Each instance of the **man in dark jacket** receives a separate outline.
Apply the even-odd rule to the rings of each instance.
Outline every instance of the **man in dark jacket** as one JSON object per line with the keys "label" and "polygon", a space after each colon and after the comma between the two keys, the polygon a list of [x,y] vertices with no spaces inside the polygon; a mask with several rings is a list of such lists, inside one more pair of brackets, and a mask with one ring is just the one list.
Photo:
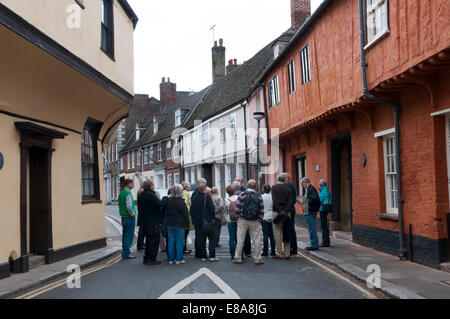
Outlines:
{"label": "man in dark jacket", "polygon": [[161,212],[161,207],[167,205],[167,198],[165,197],[162,201],[158,199],[154,190],[154,183],[150,180],[146,180],[143,184],[143,190],[139,196],[137,201],[138,203],[138,210],[141,227],[143,228],[145,235],[145,247],[144,264],[149,265],[157,265],[162,263],[156,260],[160,238],[160,227],[163,222],[163,216]]}
{"label": "man in dark jacket", "polygon": [[192,219],[192,222],[195,228],[195,258],[201,258],[203,262],[207,259],[206,248],[206,240],[209,239],[209,259],[211,262],[220,260],[215,255],[215,248],[216,244],[215,239],[214,232],[205,232],[203,229],[203,217],[207,221],[211,223],[215,220],[215,211],[213,202],[211,196],[205,193],[207,181],[201,177],[197,183],[196,189],[192,195],[190,211]]}
{"label": "man in dark jacket", "polygon": [[290,211],[290,254],[292,255],[296,255],[298,247],[297,246],[297,240],[295,228],[295,218],[296,214],[295,207],[295,201],[297,193],[295,186],[291,181],[290,177],[288,173],[285,173],[286,178],[285,181],[286,185],[288,186],[291,191],[293,203],[291,208]]}
{"label": "man in dark jacket", "polygon": [[300,200],[300,203],[303,204],[303,209],[305,218],[308,228],[310,239],[311,246],[304,248],[307,250],[318,250],[319,244],[316,227],[316,220],[315,222],[317,212],[320,208],[320,201],[318,193],[316,189],[311,184],[309,178],[305,177],[301,179],[302,187],[306,189],[305,199]]}
{"label": "man in dark jacket", "polygon": [[292,197],[292,193],[289,187],[285,183],[286,178],[285,174],[282,173],[278,175],[278,183],[272,186],[273,214],[273,220],[274,234],[276,245],[276,256],[273,256],[274,259],[282,259],[284,254],[284,258],[289,259],[291,250],[290,249],[290,211],[294,202]]}

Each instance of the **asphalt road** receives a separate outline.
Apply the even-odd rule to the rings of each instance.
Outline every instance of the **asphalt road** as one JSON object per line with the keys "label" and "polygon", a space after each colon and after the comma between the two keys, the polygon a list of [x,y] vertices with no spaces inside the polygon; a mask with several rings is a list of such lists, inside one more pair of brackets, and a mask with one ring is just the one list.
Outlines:
{"label": "asphalt road", "polygon": [[[118,258],[81,277],[81,288],[68,288],[65,283],[33,297],[40,299],[89,299],[93,298],[108,299],[139,299],[174,298],[189,299],[202,298],[213,299],[217,298],[224,299],[232,298],[251,299],[307,299],[311,298],[326,299],[349,299],[376,298],[383,297],[363,284],[347,277],[338,271],[313,259],[307,255],[301,255],[295,256],[289,260],[274,260],[269,257],[263,257],[265,264],[257,266],[253,264],[253,259],[245,258],[244,263],[240,265],[232,264],[228,249],[228,237],[227,228],[223,226],[221,236],[221,246],[216,253],[221,262],[212,262],[195,259],[192,254],[185,256],[186,264],[176,265],[168,265],[166,253],[159,253],[158,259],[162,261],[162,265],[152,266],[143,265],[143,253],[138,253],[136,259],[123,261]],[[189,248],[193,249],[194,232],[191,231]]]}

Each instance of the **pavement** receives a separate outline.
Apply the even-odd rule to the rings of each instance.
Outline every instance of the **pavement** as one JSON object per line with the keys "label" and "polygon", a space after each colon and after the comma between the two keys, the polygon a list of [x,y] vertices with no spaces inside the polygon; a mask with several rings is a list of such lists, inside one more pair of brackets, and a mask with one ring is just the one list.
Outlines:
{"label": "pavement", "polygon": [[[402,299],[450,299],[450,273],[405,260],[400,261],[398,257],[356,244],[351,241],[351,237],[336,231],[331,241],[330,247],[321,248],[317,251],[306,251],[305,248],[309,245],[309,235],[306,228],[296,225],[299,253],[304,254],[308,254],[335,266],[345,273],[354,277],[363,282],[366,282],[369,276],[373,275],[375,267],[379,266],[381,276],[380,285],[377,289],[391,298]],[[321,232],[318,232],[319,240],[321,243]]]}
{"label": "pavement", "polygon": [[[381,276],[380,281],[380,286],[375,289],[392,298],[405,299],[450,299],[450,273],[407,261],[400,261],[398,257],[387,254],[353,243],[351,239],[338,233],[331,239],[331,246],[317,251],[306,251],[305,249],[309,244],[309,237],[307,229],[296,225],[299,252],[299,256],[312,256],[331,265],[362,282],[366,283],[368,278],[373,278],[374,269],[379,268]],[[40,266],[24,274],[17,274],[9,278],[0,280],[0,299],[12,298],[50,282],[68,276],[67,266],[73,264],[79,265],[82,270],[115,258],[121,254],[121,248],[120,221],[116,207],[108,206],[105,214],[106,224],[107,244],[105,248],[92,251],[54,264]],[[223,247],[225,256],[227,247]],[[321,238],[320,232],[318,232],[319,238]]]}
{"label": "pavement", "polygon": [[0,280],[0,299],[11,299],[28,291],[62,278],[67,277],[72,274],[68,270],[68,265],[78,265],[81,271],[107,261],[120,255],[122,250],[120,233],[117,227],[117,223],[113,224],[110,219],[106,219],[105,228],[106,226],[107,244],[104,248],[91,251],[53,264],[40,266],[31,270],[27,273],[21,274],[16,274],[6,279]]}

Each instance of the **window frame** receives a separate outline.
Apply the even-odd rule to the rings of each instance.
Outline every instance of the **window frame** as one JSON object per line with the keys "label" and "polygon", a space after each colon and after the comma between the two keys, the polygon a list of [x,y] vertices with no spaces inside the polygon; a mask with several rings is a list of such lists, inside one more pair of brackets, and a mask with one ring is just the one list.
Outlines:
{"label": "window frame", "polygon": [[268,83],[269,110],[270,109],[280,104],[279,85],[279,77],[277,73]]}
{"label": "window frame", "polygon": [[101,38],[100,49],[113,60],[115,59],[114,40],[114,5],[113,0],[101,0]]}
{"label": "window frame", "polygon": [[149,147],[145,147],[144,150],[143,163],[144,165],[148,165],[149,163]]}
{"label": "window frame", "polygon": [[[181,125],[181,109],[179,109],[175,111],[175,127],[177,127]],[[177,120],[178,119],[180,120]]]}
{"label": "window frame", "polygon": [[[398,215],[398,204],[396,201],[398,194],[397,195],[398,177],[398,169],[396,166],[396,156],[398,156],[398,152],[396,148],[395,134],[391,133],[383,136],[383,143],[384,175],[385,183],[386,205],[386,212],[389,214],[393,214]],[[391,195],[396,194],[393,196]]]}
{"label": "window frame", "polygon": [[162,162],[162,143],[158,143],[157,146],[157,161],[158,163]]}
{"label": "window frame", "polygon": [[150,146],[150,163],[153,164],[154,162],[154,145]]}
{"label": "window frame", "polygon": [[173,187],[174,183],[173,185],[173,175],[174,174],[171,173],[167,174],[167,187],[168,189],[172,187]]}
{"label": "window frame", "polygon": [[306,44],[300,51],[300,60],[302,79],[302,85],[304,85],[308,84],[311,80],[311,74],[310,55],[309,44]]}
{"label": "window frame", "polygon": [[288,67],[288,77],[289,91],[289,95],[295,93],[296,89],[295,67],[295,63],[293,58],[288,64],[287,69]]}
{"label": "window frame", "polygon": [[237,120],[236,113],[234,112],[229,115],[230,131],[230,138],[233,139],[237,139]]}
{"label": "window frame", "polygon": [[[388,0],[380,0],[374,5],[369,6],[369,0],[364,1],[365,8],[364,12],[365,20],[365,37],[366,45],[364,49],[367,49],[377,42],[385,36],[390,33],[389,7],[389,3]],[[383,10],[384,5],[386,10],[384,15],[386,19],[385,23],[385,27],[383,29],[383,21],[381,21],[381,26],[380,30],[374,34],[370,33],[370,30],[374,29],[377,30],[376,28],[370,28],[369,21],[373,20],[375,25],[377,25],[377,20],[374,20],[378,17],[377,10]],[[383,16],[382,12],[379,17],[382,18]],[[371,16],[374,16],[374,19],[371,20]]]}
{"label": "window frame", "polygon": [[[91,118],[88,118],[83,129],[81,136],[81,187],[82,203],[86,203],[94,201],[96,202],[100,201],[100,183],[99,170],[98,147],[98,138],[102,124],[102,123]],[[92,177],[89,176],[90,171],[89,170],[87,179],[85,173],[86,165],[90,165],[92,168]],[[92,192],[86,192],[86,179],[92,184]],[[85,144],[86,132],[88,132],[90,144]],[[89,163],[86,159],[86,147],[89,147]]]}
{"label": "window frame", "polygon": [[159,133],[158,132],[158,124],[157,117],[155,116],[153,116],[153,134]]}
{"label": "window frame", "polygon": [[171,148],[172,150],[171,140],[167,140],[169,141],[166,141],[166,158],[167,160],[171,160],[172,159]]}

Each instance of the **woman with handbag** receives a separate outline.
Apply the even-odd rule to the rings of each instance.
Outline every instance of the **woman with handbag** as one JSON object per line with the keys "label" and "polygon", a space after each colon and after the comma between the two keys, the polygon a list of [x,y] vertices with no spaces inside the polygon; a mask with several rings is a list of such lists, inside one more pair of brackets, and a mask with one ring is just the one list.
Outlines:
{"label": "woman with handbag", "polygon": [[201,177],[197,182],[197,186],[191,198],[191,206],[190,211],[195,229],[195,257],[205,261],[207,257],[206,245],[206,241],[209,240],[209,260],[212,262],[220,260],[215,255],[215,241],[213,229],[215,221],[215,214],[214,205],[210,196],[207,192],[207,181]]}
{"label": "woman with handbag", "polygon": [[215,218],[214,229],[216,241],[216,247],[221,247],[219,244],[220,239],[221,227],[227,224],[226,217],[225,204],[223,198],[220,196],[219,191],[217,187],[213,187],[211,191],[211,195],[215,209]]}
{"label": "woman with handbag", "polygon": [[322,178],[319,182],[319,196],[321,204],[319,211],[320,211],[321,226],[322,232],[322,243],[319,247],[329,247],[330,243],[329,228],[327,215],[332,212],[332,204],[331,195],[329,190],[327,186],[327,182]]}

